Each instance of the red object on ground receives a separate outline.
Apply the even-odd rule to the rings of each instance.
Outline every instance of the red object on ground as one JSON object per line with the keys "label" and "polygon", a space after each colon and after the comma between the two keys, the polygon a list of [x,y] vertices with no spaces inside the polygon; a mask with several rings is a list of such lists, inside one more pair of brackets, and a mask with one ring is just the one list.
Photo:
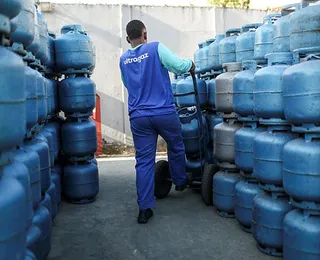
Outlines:
{"label": "red object on ground", "polygon": [[93,111],[93,114],[91,118],[93,119],[96,125],[97,133],[97,150],[95,154],[97,156],[102,154],[102,146],[103,148],[102,139],[102,135],[101,118],[101,102],[100,97],[97,93],[96,95],[96,107]]}

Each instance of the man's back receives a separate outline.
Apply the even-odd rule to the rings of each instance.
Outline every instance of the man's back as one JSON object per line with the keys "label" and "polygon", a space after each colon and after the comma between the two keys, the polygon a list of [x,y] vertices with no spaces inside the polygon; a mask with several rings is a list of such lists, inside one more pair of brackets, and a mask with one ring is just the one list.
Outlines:
{"label": "man's back", "polygon": [[120,60],[120,66],[124,83],[128,91],[129,97],[128,101],[129,107],[129,114],[131,118],[142,116],[148,116],[172,113],[175,109],[172,103],[173,95],[168,71],[162,64],[158,51],[159,43],[157,42],[153,42],[140,45],[133,49],[130,49],[123,54]]}

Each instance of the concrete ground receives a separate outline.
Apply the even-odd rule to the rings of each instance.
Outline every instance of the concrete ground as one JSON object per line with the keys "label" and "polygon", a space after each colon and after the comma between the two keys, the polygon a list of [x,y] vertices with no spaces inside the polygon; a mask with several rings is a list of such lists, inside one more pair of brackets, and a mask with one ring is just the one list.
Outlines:
{"label": "concrete ground", "polygon": [[59,214],[54,222],[52,242],[52,249],[49,260],[124,260],[137,259],[142,260],[157,259],[166,260],[189,259],[204,260],[208,259],[225,260],[266,260],[275,259],[261,253],[257,250],[255,242],[251,234],[246,233],[241,230],[236,220],[222,218],[216,214],[214,208],[205,206],[199,194],[190,190],[180,193],[172,191],[167,199],[157,201],[157,207],[154,211],[154,216],[147,225],[140,225],[136,223],[137,210],[135,184],[135,169],[133,160],[119,161],[107,161],[99,161],[100,177],[100,192],[95,203],[85,205],[74,205],[65,203],[61,204]]}

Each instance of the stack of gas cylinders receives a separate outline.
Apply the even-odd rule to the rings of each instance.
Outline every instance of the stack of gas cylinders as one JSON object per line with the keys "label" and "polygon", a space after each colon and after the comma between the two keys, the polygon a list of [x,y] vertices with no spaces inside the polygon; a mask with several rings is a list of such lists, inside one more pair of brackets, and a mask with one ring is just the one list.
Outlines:
{"label": "stack of gas cylinders", "polygon": [[218,51],[217,55],[219,58],[220,73],[215,80],[216,87],[215,94],[215,99],[216,107],[219,116],[224,121],[214,127],[214,156],[220,169],[220,171],[213,176],[213,202],[219,215],[225,217],[234,217],[235,208],[234,205],[234,195],[235,186],[242,178],[235,163],[235,132],[243,126],[238,120],[233,108],[233,78],[241,69],[241,63],[237,62],[236,47],[237,43],[236,40],[241,33],[242,29],[238,28],[227,30],[224,38],[219,42],[219,46],[216,50]]}
{"label": "stack of gas cylinders", "polygon": [[[49,254],[51,247],[52,220],[56,217],[61,199],[61,191],[62,167],[65,163],[65,158],[61,155],[60,142],[60,127],[64,119],[59,116],[60,107],[58,103],[58,81],[61,76],[56,66],[55,39],[54,33],[49,33],[46,20],[33,0],[0,0],[0,87],[1,91],[0,104],[0,127],[1,131],[0,140],[0,228],[1,232],[0,259],[19,259],[38,260],[45,259]],[[82,181],[83,171],[76,168],[75,172],[79,177],[74,177],[74,183],[78,180]],[[91,179],[86,181],[91,185]],[[75,134],[70,134],[71,139]],[[78,193],[83,191],[78,188]]]}
{"label": "stack of gas cylinders", "polygon": [[226,217],[235,217],[244,231],[251,232],[261,252],[275,256],[282,256],[286,259],[320,259],[320,102],[320,4],[315,1],[304,1],[283,7],[280,14],[270,14],[265,16],[262,24],[248,24],[239,29],[228,30],[225,35],[217,35],[215,42],[211,43],[207,52],[207,42],[199,44],[200,49],[195,52],[195,60],[199,79],[204,77],[204,71],[215,75],[207,83],[207,89],[211,89],[210,84],[215,83],[215,113],[224,121],[214,127],[214,135],[212,139],[214,144],[214,159],[221,170],[213,176],[213,203],[219,215]]}
{"label": "stack of gas cylinders", "polygon": [[70,202],[84,204],[94,201],[99,189],[98,167],[94,158],[94,154],[97,149],[97,141],[96,126],[94,122],[90,117],[95,107],[95,102],[96,90],[95,83],[89,78],[95,67],[95,48],[91,39],[83,26],[79,25],[66,25],[61,30],[61,35],[55,41],[56,63],[56,70],[64,76],[58,84],[59,94],[59,105],[66,118],[61,127],[62,151],[65,160],[62,181],[63,185],[62,189],[65,196]]}

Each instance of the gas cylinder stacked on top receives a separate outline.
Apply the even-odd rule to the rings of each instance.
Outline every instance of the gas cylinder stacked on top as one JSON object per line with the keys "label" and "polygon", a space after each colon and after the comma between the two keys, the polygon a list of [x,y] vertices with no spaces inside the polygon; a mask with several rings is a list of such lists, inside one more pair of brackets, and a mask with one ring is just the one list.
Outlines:
{"label": "gas cylinder stacked on top", "polygon": [[281,14],[269,14],[264,17],[263,21],[263,25],[259,27],[256,31],[255,35],[254,54],[254,59],[260,64],[264,64],[266,63],[266,59],[265,55],[273,52],[273,25],[281,16]]}
{"label": "gas cylinder stacked on top", "polygon": [[[256,31],[263,28],[256,47],[255,55],[261,63],[262,61],[262,53],[270,52],[264,56],[267,61],[267,65],[255,73],[254,78],[254,82],[253,99],[255,116],[259,118],[260,125],[265,128],[264,132],[260,133],[254,138],[253,147],[253,176],[259,181],[260,186],[265,192],[255,197],[253,201],[253,222],[252,220],[253,235],[258,245],[259,250],[264,253],[276,256],[281,256],[283,249],[283,223],[284,217],[292,208],[288,196],[285,192],[283,186],[283,149],[286,144],[298,136],[291,132],[290,126],[285,117],[284,110],[282,78],[284,71],[292,65],[293,57],[291,52],[273,52],[272,40],[269,45],[266,40],[273,37],[273,30],[271,20],[279,16],[268,16],[267,22]],[[278,46],[275,50],[282,49]],[[260,56],[256,56],[258,52]],[[266,41],[263,40],[265,36]]]}
{"label": "gas cylinder stacked on top", "polygon": [[237,117],[233,109],[233,78],[241,69],[241,63],[236,63],[236,41],[241,29],[231,29],[226,32],[226,37],[219,42],[219,61],[222,67],[224,73],[220,74],[215,80],[215,106],[218,114],[223,121],[214,127],[214,136],[213,140],[214,152],[214,156],[220,169],[220,171],[213,176],[213,203],[219,215],[225,217],[234,217],[235,203],[235,186],[242,178],[236,165],[235,164],[235,133],[242,125],[237,119]]}
{"label": "gas cylinder stacked on top", "polygon": [[55,69],[65,77],[58,83],[59,93],[59,107],[63,111],[66,118],[61,127],[62,147],[62,151],[67,160],[63,172],[63,193],[68,200],[73,203],[88,203],[94,201],[99,191],[99,182],[97,165],[91,162],[97,149],[97,139],[96,126],[94,122],[90,117],[95,107],[95,95],[96,93],[95,84],[90,78],[95,66],[95,48],[91,39],[83,26],[74,24],[76,25],[66,25],[61,30],[61,35],[55,39],[55,56],[56,60]]}
{"label": "gas cylinder stacked on top", "polygon": [[320,75],[320,4],[302,8],[290,15],[290,49],[294,55],[294,65],[286,69],[283,74],[283,87],[284,113],[286,120],[292,125],[292,131],[299,134],[299,138],[290,141],[284,146],[283,155],[283,185],[285,190],[290,197],[291,204],[297,208],[286,215],[284,222],[283,251],[284,259],[295,259],[299,260],[306,259],[320,259],[320,253],[320,134],[320,84],[319,86]]}

